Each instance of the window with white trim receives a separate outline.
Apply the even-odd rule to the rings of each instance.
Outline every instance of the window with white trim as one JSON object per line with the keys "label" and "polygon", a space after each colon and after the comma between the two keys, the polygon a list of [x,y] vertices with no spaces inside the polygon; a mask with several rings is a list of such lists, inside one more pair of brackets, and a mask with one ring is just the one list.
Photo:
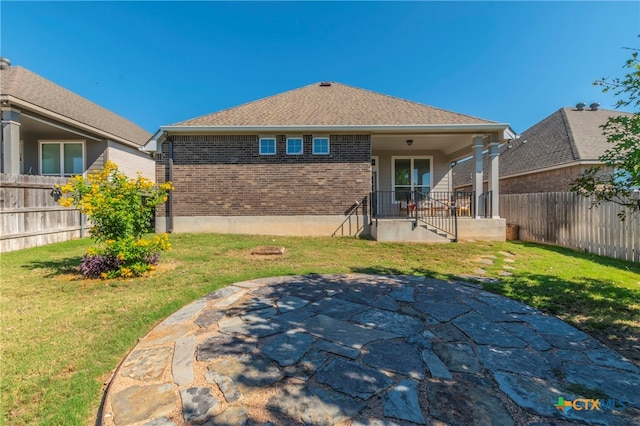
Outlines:
{"label": "window with white trim", "polygon": [[40,141],[40,151],[39,155],[40,163],[40,175],[61,176],[71,176],[83,174],[85,169],[84,152],[84,141]]}
{"label": "window with white trim", "polygon": [[302,137],[288,137],[286,140],[286,151],[287,155],[303,155],[303,141]]}
{"label": "window with white trim", "polygon": [[330,152],[330,141],[328,137],[314,137],[312,144],[312,153],[315,155],[328,155]]}
{"label": "window with white trim", "polygon": [[396,202],[401,202],[411,198],[411,191],[418,191],[426,195],[430,192],[432,184],[431,181],[431,157],[392,157],[392,183],[395,195],[394,198]]}
{"label": "window with white trim", "polygon": [[276,155],[276,141],[275,137],[269,137],[267,138],[259,138],[259,155]]}

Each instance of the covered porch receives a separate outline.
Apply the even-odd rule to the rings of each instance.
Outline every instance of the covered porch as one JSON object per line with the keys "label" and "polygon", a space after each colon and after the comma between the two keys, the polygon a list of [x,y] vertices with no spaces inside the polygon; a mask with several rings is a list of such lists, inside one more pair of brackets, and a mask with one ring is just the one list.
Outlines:
{"label": "covered porch", "polygon": [[[369,205],[372,237],[381,241],[423,241],[427,242],[469,240],[505,240],[506,220],[499,218],[499,165],[498,148],[501,143],[516,136],[508,128],[484,133],[473,132],[469,129],[456,128],[447,132],[431,129],[427,132],[420,132],[392,134],[373,134],[371,140],[372,151],[371,166],[372,191]],[[474,167],[473,185],[471,191],[454,191],[452,168],[456,162],[469,157]],[[483,176],[483,153],[489,155],[489,176]],[[483,191],[482,182],[488,180],[488,189]]]}

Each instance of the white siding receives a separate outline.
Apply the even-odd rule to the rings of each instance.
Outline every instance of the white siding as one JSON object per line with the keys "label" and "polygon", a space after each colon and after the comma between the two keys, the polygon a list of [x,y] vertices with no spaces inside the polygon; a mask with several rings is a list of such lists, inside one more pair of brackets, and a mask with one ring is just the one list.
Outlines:
{"label": "white siding", "polygon": [[134,148],[128,147],[109,141],[106,159],[118,165],[116,166],[129,177],[137,177],[138,172],[142,174],[142,176],[150,179],[155,182],[155,161],[147,154],[141,152]]}

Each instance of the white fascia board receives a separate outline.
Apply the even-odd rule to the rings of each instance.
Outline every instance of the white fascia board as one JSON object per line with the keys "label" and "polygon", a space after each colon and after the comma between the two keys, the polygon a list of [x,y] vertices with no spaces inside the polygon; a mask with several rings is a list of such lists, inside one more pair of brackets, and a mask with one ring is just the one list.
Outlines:
{"label": "white fascia board", "polygon": [[138,148],[141,151],[150,153],[151,152],[160,152],[162,143],[166,138],[166,132],[160,129],[155,132],[149,140],[142,146]]}
{"label": "white fascia board", "polygon": [[10,102],[10,105],[14,105],[20,108],[23,108],[39,114],[52,120],[58,121],[66,124],[92,133],[102,137],[105,139],[110,139],[117,142],[131,147],[138,148],[140,145],[89,125],[83,123],[39,106],[22,100],[9,95],[6,99]]}
{"label": "white fascia board", "polygon": [[321,126],[229,126],[161,126],[159,130],[174,133],[244,133],[248,132],[263,133],[269,133],[280,132],[289,133],[312,132],[348,132],[385,133],[476,133],[505,131],[510,125],[502,123],[492,123],[490,124],[461,124],[439,125],[362,125],[354,126],[350,125],[338,126],[333,125]]}
{"label": "white fascia board", "polygon": [[586,165],[590,166],[597,165],[602,165],[603,163],[602,161],[594,160],[585,160],[583,161],[577,161],[566,163],[561,164],[544,168],[538,169],[506,175],[500,176],[500,179],[512,178],[521,176],[526,175],[535,174],[543,172],[549,171],[581,165]]}

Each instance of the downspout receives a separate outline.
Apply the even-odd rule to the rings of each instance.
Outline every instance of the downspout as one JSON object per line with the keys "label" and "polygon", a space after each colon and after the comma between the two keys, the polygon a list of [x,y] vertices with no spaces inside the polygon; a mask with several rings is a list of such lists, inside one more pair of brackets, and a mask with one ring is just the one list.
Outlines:
{"label": "downspout", "polygon": [[[169,191],[168,196],[168,216],[167,233],[173,233],[174,224],[173,217],[173,191]],[[173,143],[171,139],[169,139],[168,152],[168,167],[168,180],[173,183]]]}

